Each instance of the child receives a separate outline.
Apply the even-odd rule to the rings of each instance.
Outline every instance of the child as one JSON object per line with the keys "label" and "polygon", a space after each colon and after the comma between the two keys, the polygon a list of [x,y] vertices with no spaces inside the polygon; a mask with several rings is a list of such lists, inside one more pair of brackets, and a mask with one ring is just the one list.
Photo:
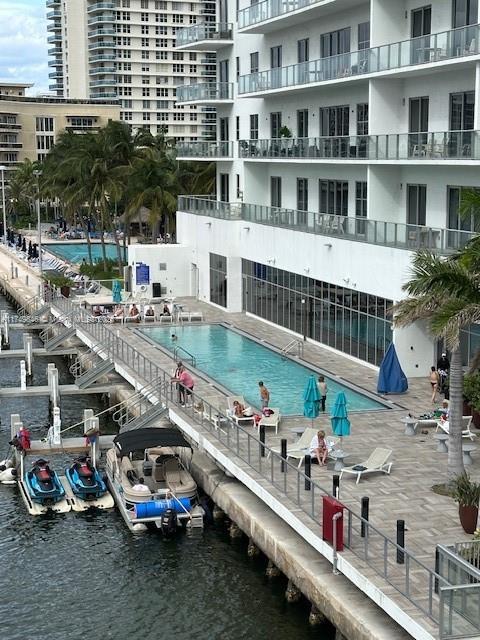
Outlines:
{"label": "child", "polygon": [[325,465],[328,453],[328,449],[327,444],[325,438],[325,432],[321,429],[312,439],[310,446],[310,453],[313,463],[319,462],[317,463],[322,466]]}
{"label": "child", "polygon": [[318,387],[320,395],[321,409],[322,412],[325,412],[326,408],[326,403],[327,391],[328,391],[324,376],[319,376],[318,381]]}

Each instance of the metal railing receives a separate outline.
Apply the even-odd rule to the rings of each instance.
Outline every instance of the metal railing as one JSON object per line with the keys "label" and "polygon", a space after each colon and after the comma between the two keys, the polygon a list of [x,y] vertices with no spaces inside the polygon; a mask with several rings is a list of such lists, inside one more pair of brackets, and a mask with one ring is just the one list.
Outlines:
{"label": "metal railing", "polygon": [[200,101],[205,102],[223,100],[233,100],[233,83],[217,82],[208,82],[206,83],[198,83],[186,85],[181,85],[177,86],[176,91],[177,102],[196,101]]}
{"label": "metal railing", "polygon": [[[415,66],[422,64],[443,62],[452,59],[478,55],[479,47],[480,25],[477,24],[394,43],[286,66],[267,70],[239,77],[238,94],[263,92],[288,87],[318,83]],[[251,10],[257,6],[252,4]]]}
{"label": "metal railing", "polygon": [[288,3],[284,0],[266,0],[252,5],[238,11],[237,16],[238,24],[238,28],[241,29],[257,24],[270,19],[286,15],[299,9],[322,4],[324,0],[288,0]]}
{"label": "metal railing", "polygon": [[183,347],[179,345],[178,345],[174,348],[173,353],[173,357],[175,361],[178,361],[178,356],[180,352],[185,354],[190,361],[193,367],[196,367],[196,358],[193,354]]}
{"label": "metal railing", "polygon": [[376,160],[410,160],[414,161],[431,160],[448,160],[453,159],[480,160],[480,131],[468,130],[470,131],[455,131],[347,136],[329,136],[310,138],[281,138],[254,140],[240,140],[238,144],[239,157],[260,159],[264,158],[286,160],[303,159]]}
{"label": "metal railing", "polygon": [[[326,489],[261,441],[256,435],[236,424],[226,413],[196,394],[191,397],[192,406],[180,407],[177,391],[170,383],[171,375],[157,364],[141,353],[126,340],[120,337],[108,326],[91,322],[91,315],[84,309],[76,308],[69,299],[59,297],[53,300],[53,306],[63,312],[71,313],[78,330],[88,335],[89,339],[102,344],[107,357],[134,373],[138,381],[148,386],[151,380],[158,381],[156,400],[186,413],[197,424],[201,426],[231,453],[259,474],[270,484],[269,492],[275,497],[277,493],[283,505],[289,508],[289,503],[313,521],[315,529],[320,532],[323,520],[323,498],[331,495]],[[407,549],[399,545],[370,522],[348,507],[344,507],[345,547],[356,557],[363,561],[421,612],[436,624],[440,623],[440,599],[437,594],[439,589],[452,587],[448,580],[431,568]]]}
{"label": "metal railing", "polygon": [[233,27],[232,23],[202,23],[183,28],[177,31],[176,36],[176,47],[178,48],[205,40],[231,40],[232,38]]}
{"label": "metal railing", "polygon": [[226,203],[202,197],[190,196],[178,196],[178,210],[199,215],[228,220],[240,220],[308,233],[412,251],[426,249],[443,254],[449,254],[466,245],[475,234],[472,232],[409,224],[297,210],[244,203]]}
{"label": "metal railing", "polygon": [[283,347],[281,351],[281,355],[285,356],[290,353],[296,352],[299,357],[303,357],[304,349],[304,345],[303,341],[296,339],[292,339],[288,344]]}
{"label": "metal railing", "polygon": [[176,146],[177,157],[200,158],[229,158],[233,156],[233,143],[228,141],[196,141],[194,142],[178,142]]}

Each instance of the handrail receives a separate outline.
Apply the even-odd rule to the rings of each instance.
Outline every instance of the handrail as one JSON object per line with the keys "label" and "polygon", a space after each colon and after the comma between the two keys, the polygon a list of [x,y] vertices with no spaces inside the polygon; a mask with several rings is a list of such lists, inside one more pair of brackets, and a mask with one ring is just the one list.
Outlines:
{"label": "handrail", "polygon": [[286,355],[295,347],[297,348],[297,352],[298,356],[302,356],[303,358],[304,345],[303,341],[296,339],[292,339],[289,343],[282,348],[281,353],[282,355]]}
{"label": "handrail", "polygon": [[186,349],[180,345],[176,345],[173,351],[173,358],[176,362],[178,358],[178,352],[180,351],[184,353],[191,359],[191,363],[193,367],[196,367],[196,357]]}

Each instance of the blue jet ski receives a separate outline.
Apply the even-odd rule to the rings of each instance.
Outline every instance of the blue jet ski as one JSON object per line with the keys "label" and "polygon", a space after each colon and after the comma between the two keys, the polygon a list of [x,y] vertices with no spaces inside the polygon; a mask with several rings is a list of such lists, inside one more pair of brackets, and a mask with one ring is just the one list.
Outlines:
{"label": "blue jet ski", "polygon": [[32,500],[46,506],[50,506],[64,498],[65,491],[55,471],[49,467],[49,462],[43,459],[38,459],[33,463],[33,468],[25,474],[25,482]]}
{"label": "blue jet ski", "polygon": [[82,456],[74,461],[71,467],[67,468],[65,472],[67,479],[70,484],[75,495],[84,500],[92,500],[100,497],[106,493],[107,487],[100,474],[92,463],[91,459],[87,456]]}

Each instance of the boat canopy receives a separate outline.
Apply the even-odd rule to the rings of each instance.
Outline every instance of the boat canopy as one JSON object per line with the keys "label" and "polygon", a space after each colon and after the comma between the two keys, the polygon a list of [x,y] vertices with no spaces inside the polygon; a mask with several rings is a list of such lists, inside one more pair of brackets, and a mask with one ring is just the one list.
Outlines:
{"label": "boat canopy", "polygon": [[178,429],[166,427],[164,428],[152,428],[134,429],[117,435],[114,439],[114,444],[123,457],[133,452],[155,447],[186,447],[191,448],[189,443],[185,439]]}

